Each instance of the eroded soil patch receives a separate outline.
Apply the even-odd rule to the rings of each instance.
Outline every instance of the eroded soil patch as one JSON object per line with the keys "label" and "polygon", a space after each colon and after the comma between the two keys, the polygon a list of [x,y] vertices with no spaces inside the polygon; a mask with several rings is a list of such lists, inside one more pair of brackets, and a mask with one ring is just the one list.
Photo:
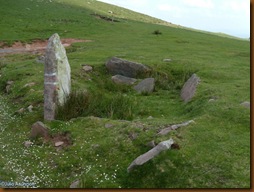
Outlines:
{"label": "eroded soil patch", "polygon": [[[14,54],[27,53],[31,53],[36,54],[44,52],[47,46],[48,42],[48,40],[36,40],[29,44],[25,44],[20,42],[16,42],[10,47],[6,46],[5,47],[3,42],[0,42],[0,46],[4,47],[0,49],[0,56],[6,55],[9,54]],[[67,39],[61,39],[61,41],[64,47],[68,47],[69,46],[73,43],[82,42],[91,42],[91,40],[86,40],[70,38],[65,38]]]}

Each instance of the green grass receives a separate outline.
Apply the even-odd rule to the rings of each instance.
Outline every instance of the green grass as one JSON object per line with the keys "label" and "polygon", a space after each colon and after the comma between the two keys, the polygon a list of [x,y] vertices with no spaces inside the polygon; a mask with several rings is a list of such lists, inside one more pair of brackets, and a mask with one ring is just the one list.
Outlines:
{"label": "green grass", "polygon": [[[250,111],[239,104],[245,101],[250,101],[250,46],[249,41],[240,40],[169,25],[157,25],[159,20],[121,8],[90,0],[77,0],[73,1],[63,0],[56,1],[0,0],[0,29],[0,40],[9,45],[16,41],[29,42],[35,39],[47,39],[54,33],[58,33],[61,38],[76,38],[92,40],[91,42],[75,43],[66,50],[71,67],[72,89],[77,91],[59,114],[65,115],[52,122],[45,122],[50,128],[52,133],[70,132],[73,145],[57,152],[52,143],[45,143],[41,140],[36,141],[30,148],[25,148],[22,143],[29,139],[31,125],[37,121],[43,121],[43,65],[35,62],[37,55],[29,54],[8,55],[0,58],[0,135],[1,152],[0,163],[0,181],[24,182],[31,183],[36,187],[68,188],[73,181],[81,180],[80,186],[88,188],[149,188],[250,188]],[[145,64],[153,69],[151,76],[156,79],[155,93],[145,95],[136,94],[132,87],[113,85],[104,63],[113,56]],[[163,151],[159,156],[139,167],[131,173],[127,173],[127,167],[136,157],[149,150],[145,143],[153,140],[157,143],[172,138],[180,145],[180,150]],[[193,99],[188,104],[180,100],[180,88],[193,72],[201,78],[201,82]],[[165,136],[158,136],[157,132],[164,127],[186,121],[193,119],[195,123],[172,132]],[[114,18],[121,22],[109,22],[90,15],[96,13],[110,17],[109,10],[114,12]],[[93,72],[85,73],[82,69],[82,64],[93,65]],[[6,82],[10,80],[14,81],[9,94],[5,93]],[[84,92],[90,94],[90,105],[86,105],[86,97],[82,97]],[[14,113],[22,107],[26,109],[22,115]],[[32,104],[34,108],[31,114],[26,108]],[[23,87],[30,82],[36,83],[31,87]],[[153,35],[156,30],[160,31],[162,35]],[[133,134],[138,135],[135,140],[130,139]],[[105,128],[105,124],[111,124],[112,128]],[[169,57],[172,62],[162,62]],[[215,102],[207,102],[212,98],[216,98]]]}

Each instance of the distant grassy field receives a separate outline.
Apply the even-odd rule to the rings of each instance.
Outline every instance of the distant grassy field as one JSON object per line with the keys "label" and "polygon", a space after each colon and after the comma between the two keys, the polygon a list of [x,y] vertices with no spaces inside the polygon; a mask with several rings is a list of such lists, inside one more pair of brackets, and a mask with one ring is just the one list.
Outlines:
{"label": "distant grassy field", "polygon": [[[68,188],[73,181],[80,180],[80,187],[93,188],[250,188],[250,111],[239,104],[245,101],[250,101],[250,46],[249,41],[228,38],[173,26],[159,25],[162,21],[120,8],[92,0],[51,0],[0,0],[0,41],[10,46],[15,41],[29,43],[36,39],[47,39],[54,33],[58,33],[61,38],[74,38],[90,40],[92,42],[76,43],[66,49],[72,72],[72,86],[74,90],[101,94],[98,98],[106,106],[118,95],[121,109],[125,109],[127,103],[132,106],[130,119],[98,113],[100,118],[96,118],[92,112],[70,120],[56,120],[52,122],[45,122],[51,129],[52,135],[60,132],[70,133],[73,145],[58,151],[50,144],[39,139],[29,148],[24,147],[23,142],[28,140],[32,124],[37,121],[43,121],[43,65],[36,62],[37,54],[27,54],[7,55],[0,58],[0,154],[0,185],[6,182],[23,182],[32,183],[34,187]],[[114,56],[145,64],[154,69],[153,76],[156,80],[156,91],[148,95],[139,95],[130,88],[117,87],[112,84],[104,65],[107,60]],[[180,150],[171,150],[165,151],[155,158],[128,174],[127,167],[136,157],[149,150],[145,143],[153,140],[157,143],[172,138],[180,145]],[[193,99],[188,103],[183,103],[180,98],[180,90],[187,78],[194,72],[201,78],[201,82]],[[196,123],[161,136],[155,134],[163,127],[193,119]],[[112,17],[108,11],[113,11],[113,18],[120,22],[108,22],[91,14],[100,14],[108,17]],[[27,108],[31,103],[34,107],[32,113],[14,114],[21,108]],[[92,65],[94,70],[90,73],[82,72],[82,64]],[[14,81],[9,94],[5,93],[6,81]],[[33,87],[23,87],[28,83],[35,82]],[[159,30],[162,35],[153,35],[154,30]],[[105,128],[105,124],[112,124],[112,128]],[[137,135],[136,139],[130,139],[133,134]],[[171,62],[162,62],[169,57]],[[214,102],[208,101],[215,98]]]}

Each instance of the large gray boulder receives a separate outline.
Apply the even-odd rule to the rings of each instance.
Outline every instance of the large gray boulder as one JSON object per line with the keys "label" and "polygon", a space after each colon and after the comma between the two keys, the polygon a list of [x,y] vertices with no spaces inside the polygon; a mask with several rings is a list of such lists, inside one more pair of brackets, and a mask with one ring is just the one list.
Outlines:
{"label": "large gray boulder", "polygon": [[148,67],[142,64],[129,61],[125,60],[115,57],[114,57],[105,63],[107,64],[105,64],[108,71],[113,75],[122,75],[127,77],[136,78],[140,76],[144,76],[148,75],[151,71],[152,70]]}
{"label": "large gray boulder", "polygon": [[69,95],[71,88],[71,71],[65,49],[61,42],[58,34],[54,34],[49,39],[46,51],[45,57],[44,80],[44,120],[54,120],[55,116],[55,108],[57,104],[63,105],[67,96]]}
{"label": "large gray boulder", "polygon": [[181,96],[182,100],[184,100],[186,102],[190,101],[194,95],[196,91],[196,89],[200,81],[200,78],[195,74],[193,74],[185,83],[181,91]]}
{"label": "large gray boulder", "polygon": [[140,83],[135,86],[134,87],[135,90],[139,93],[152,93],[154,91],[155,83],[155,79],[153,78],[147,78],[143,80]]}
{"label": "large gray boulder", "polygon": [[114,75],[116,76],[112,76],[112,78],[111,78],[114,83],[119,84],[131,85],[135,83],[137,80],[138,79],[123,76],[121,75]]}

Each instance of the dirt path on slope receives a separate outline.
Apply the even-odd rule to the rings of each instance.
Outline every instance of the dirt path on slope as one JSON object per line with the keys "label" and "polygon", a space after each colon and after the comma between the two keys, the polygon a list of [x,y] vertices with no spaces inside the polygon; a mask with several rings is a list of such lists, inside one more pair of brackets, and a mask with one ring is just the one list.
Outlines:
{"label": "dirt path on slope", "polygon": [[[32,54],[42,53],[44,52],[47,46],[48,42],[48,40],[36,40],[29,44],[24,44],[20,42],[16,42],[10,47],[6,46],[5,47],[3,42],[0,42],[0,46],[2,46],[4,47],[0,49],[0,56],[3,56],[8,54],[12,54],[29,53],[34,53]],[[85,40],[69,38],[65,38],[67,39],[61,39],[61,41],[64,47],[68,47],[69,46],[73,43],[80,42],[91,42],[91,40]]]}

